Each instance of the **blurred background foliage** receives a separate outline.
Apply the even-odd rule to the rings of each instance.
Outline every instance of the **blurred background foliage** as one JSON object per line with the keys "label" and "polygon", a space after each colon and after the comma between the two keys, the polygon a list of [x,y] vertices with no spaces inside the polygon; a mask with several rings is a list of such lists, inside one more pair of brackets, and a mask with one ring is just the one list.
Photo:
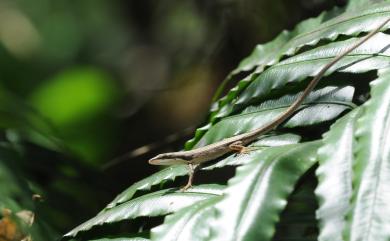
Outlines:
{"label": "blurred background foliage", "polygon": [[[169,0],[157,1],[115,0],[111,1],[95,0],[0,0],[0,124],[1,128],[0,163],[0,208],[7,208],[13,211],[30,210],[36,214],[36,230],[37,240],[49,240],[66,231],[95,214],[127,186],[156,170],[145,162],[151,156],[161,151],[181,148],[184,140],[189,137],[193,128],[205,120],[214,91],[231,70],[260,43],[270,40],[284,29],[291,29],[297,22],[338,6],[343,7],[346,1],[312,0]],[[32,194],[39,194],[42,198],[38,200],[32,200]],[[138,148],[151,143],[148,147]]]}

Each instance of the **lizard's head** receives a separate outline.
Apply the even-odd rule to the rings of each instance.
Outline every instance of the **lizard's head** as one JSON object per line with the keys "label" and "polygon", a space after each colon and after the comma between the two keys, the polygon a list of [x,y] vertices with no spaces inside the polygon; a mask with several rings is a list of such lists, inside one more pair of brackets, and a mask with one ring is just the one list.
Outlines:
{"label": "lizard's head", "polygon": [[185,158],[183,154],[183,156],[179,155],[176,153],[162,153],[164,154],[160,154],[150,159],[148,162],[153,165],[166,165],[183,164],[187,164],[188,162]]}

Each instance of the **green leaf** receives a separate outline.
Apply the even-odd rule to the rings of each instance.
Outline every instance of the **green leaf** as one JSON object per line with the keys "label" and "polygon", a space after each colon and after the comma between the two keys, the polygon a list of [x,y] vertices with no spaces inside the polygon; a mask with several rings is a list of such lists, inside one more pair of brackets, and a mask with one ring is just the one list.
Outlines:
{"label": "green leaf", "polygon": [[261,240],[265,241],[271,238],[275,230],[275,223],[278,221],[280,213],[286,205],[288,195],[292,192],[297,181],[316,161],[316,152],[321,143],[319,141],[299,144],[270,148],[262,152],[249,163],[243,166],[237,168],[236,176],[230,180],[226,189],[223,199],[215,205],[218,215],[211,226],[212,240],[236,241],[243,240],[249,241],[254,240]]}
{"label": "green leaf", "polygon": [[[282,31],[276,38],[269,42],[265,44],[258,44],[250,55],[241,61],[238,67],[230,74],[236,74],[240,72],[252,70],[252,69],[257,66],[256,73],[262,72],[266,67],[266,66],[270,66],[278,62],[282,56],[287,55],[281,51],[287,48],[285,47],[290,45],[289,40],[293,41],[294,39],[299,38],[301,34],[309,34],[314,31],[316,31],[323,22],[325,20],[329,18],[329,15],[334,15],[340,10],[334,9],[328,13],[326,12],[321,13],[319,16],[305,20],[301,22],[295,27],[293,31]],[[294,50],[294,54],[302,47],[297,45],[297,49]]]}
{"label": "green leaf", "polygon": [[209,240],[210,236],[211,236],[209,226],[214,222],[209,219],[215,215],[215,210],[213,207],[222,197],[214,197],[194,204],[175,213],[166,217],[163,225],[157,227],[152,229],[151,236],[152,240],[165,241],[179,241],[184,240],[188,241],[193,240]]}
{"label": "green leaf", "polygon": [[318,151],[319,166],[316,172],[319,182],[319,184],[316,190],[316,194],[319,200],[320,206],[317,212],[317,217],[320,222],[320,231],[319,240],[328,241],[333,241],[342,240],[342,233],[345,222],[345,216],[348,212],[350,199],[352,195],[352,167],[354,160],[353,149],[355,145],[354,133],[356,128],[356,121],[362,112],[360,107],[337,121],[325,135],[323,140],[324,144]]}
{"label": "green leaf", "polygon": [[176,189],[168,189],[144,195],[100,213],[98,215],[82,224],[64,235],[64,237],[75,237],[79,232],[88,230],[95,226],[132,219],[143,216],[158,216],[174,212],[191,205],[202,200],[221,195],[222,186],[216,185],[204,185],[202,186],[194,187],[185,192],[179,191]]}
{"label": "green leaf", "polygon": [[[353,105],[351,102],[354,91],[353,87],[348,86],[344,87],[329,86],[315,91],[309,96],[303,105],[305,108],[299,112],[289,121],[284,125],[291,128],[298,126],[310,125],[334,118]],[[265,102],[259,106],[255,107],[249,107],[239,115],[224,119],[210,130],[200,143],[204,145],[209,144],[230,136],[256,128],[269,122],[277,115],[284,111],[297,97],[300,93],[293,95],[288,95],[278,99]],[[105,209],[109,209],[119,204],[131,199],[134,194],[137,190],[149,190],[152,186],[160,183],[165,180],[173,180],[178,176],[184,176],[188,172],[185,166],[172,166],[154,174],[147,178],[136,183],[117,196]],[[264,145],[273,146],[278,144],[274,142],[282,142],[279,144],[290,144],[298,142],[297,136],[277,136],[275,137],[269,136],[252,144],[255,146]],[[239,165],[250,159],[245,155],[237,158],[234,154],[231,157],[217,163],[211,167],[206,167],[202,170],[209,170],[222,167],[226,165]],[[326,109],[326,115],[321,114],[323,109]],[[236,123],[247,123],[239,125]],[[313,113],[318,113],[318,115],[313,115]]]}
{"label": "green leaf", "polygon": [[[204,146],[235,135],[247,132],[251,130],[259,128],[269,123],[286,110],[301,94],[301,93],[290,95],[286,95],[278,99],[267,101],[258,106],[249,106],[239,114],[225,118],[211,128],[202,138],[195,147]],[[353,87],[340,87],[330,86],[315,91],[311,93],[302,105],[301,109],[289,120],[282,126],[290,128],[315,124],[335,118],[341,113],[354,105],[351,102],[354,91]]]}
{"label": "green leaf", "polygon": [[105,238],[90,240],[93,241],[148,241],[149,239],[142,238],[138,237],[133,237],[135,238]]}
{"label": "green leaf", "polygon": [[159,184],[163,181],[168,180],[174,180],[178,176],[183,176],[188,174],[188,169],[183,165],[178,165],[174,166],[171,166],[160,171],[132,185],[120,194],[111,202],[107,205],[106,209],[109,209],[129,200],[133,197],[136,191],[143,190],[150,190],[152,186]]}
{"label": "green leaf", "polygon": [[[218,120],[242,109],[253,103],[258,103],[267,99],[269,94],[283,89],[286,85],[297,84],[309,77],[315,76],[320,69],[334,58],[338,54],[344,51],[349,47],[358,41],[358,37],[346,40],[328,44],[303,53],[287,59],[269,68],[259,75],[252,81],[241,88],[243,89],[238,97],[236,95],[232,97],[231,101],[219,109],[212,117],[209,124],[197,130],[194,138],[185,144],[187,149],[195,145],[207,130],[212,126],[210,123],[214,123]],[[386,46],[390,39],[389,35],[379,33],[355,50],[342,59],[330,69],[326,73],[327,76],[336,71],[350,73],[361,73],[386,67],[389,65],[390,51]]]}
{"label": "green leaf", "polygon": [[371,6],[371,5],[376,3],[388,1],[386,0],[349,0],[348,3],[346,10],[348,11],[352,11],[360,9],[362,9],[362,7],[367,7]]}
{"label": "green leaf", "polygon": [[[302,48],[306,46],[313,46],[322,40],[335,40],[340,35],[355,36],[363,32],[369,32],[387,19],[390,9],[390,4],[386,3],[374,4],[370,5],[370,8],[367,7],[343,14],[326,22],[319,26],[318,25],[322,20],[321,16],[312,20],[312,24],[310,21],[301,28],[297,28],[296,30],[299,34],[283,45],[279,47],[277,52],[273,52],[268,55],[263,56],[263,60],[259,60],[259,67],[255,72],[238,83],[236,87],[232,88],[227,95],[220,100],[216,109],[212,110],[214,112],[220,112],[220,109],[235,99],[238,95],[244,89],[264,70],[265,66],[271,66],[279,62],[282,57],[291,56],[297,53]],[[383,29],[388,29],[390,25],[386,25]],[[211,122],[213,119],[214,114],[212,114]],[[272,46],[271,42],[269,45]]]}
{"label": "green leaf", "polygon": [[[240,106],[245,106],[250,102],[264,98],[273,90],[279,89],[288,84],[299,82],[310,76],[315,76],[320,69],[326,64],[330,62],[336,55],[343,52],[349,47],[359,40],[355,38],[333,43],[308,51],[285,60],[270,68],[257,78],[246,88],[233,105],[236,110]],[[342,59],[328,70],[325,75],[328,75],[336,71],[350,73],[361,73],[376,69],[387,67],[390,59],[390,51],[387,47],[390,37],[385,34],[379,33],[360,46]],[[220,113],[218,117],[224,116],[228,113]]]}
{"label": "green leaf", "polygon": [[[336,7],[330,11],[321,13],[318,17],[308,19],[301,22],[291,31],[284,30],[273,40],[265,44],[258,44],[254,49],[250,55],[241,61],[236,69],[231,72],[218,88],[213,98],[214,103],[210,111],[213,112],[219,109],[217,107],[225,104],[231,100],[228,95],[217,101],[227,84],[231,81],[233,76],[241,72],[252,70],[255,67],[257,67],[256,71],[249,75],[244,81],[252,79],[253,76],[263,71],[266,67],[278,62],[282,57],[276,55],[283,47],[287,45],[289,40],[299,35],[308,33],[318,28],[323,21],[334,17],[340,14],[341,9]],[[232,89],[229,94],[233,94],[236,90]]]}
{"label": "green leaf", "polygon": [[356,135],[357,142],[355,150],[356,161],[353,166],[354,173],[353,180],[353,195],[350,209],[348,214],[344,240],[385,241],[390,240],[390,207],[389,203],[390,185],[390,125],[390,73],[389,70],[381,73],[379,78],[371,83],[371,99],[364,104],[364,114],[358,119]]}

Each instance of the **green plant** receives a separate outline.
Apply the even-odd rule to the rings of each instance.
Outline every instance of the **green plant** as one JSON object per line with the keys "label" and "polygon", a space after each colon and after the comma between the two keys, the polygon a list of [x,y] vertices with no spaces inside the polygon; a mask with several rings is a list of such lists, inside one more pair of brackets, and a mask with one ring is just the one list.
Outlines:
{"label": "green plant", "polygon": [[[80,240],[295,240],[355,240],[374,241],[389,240],[390,208],[389,204],[390,158],[389,138],[390,108],[390,36],[380,32],[361,47],[349,54],[328,71],[318,87],[310,95],[297,113],[274,131],[251,144],[256,150],[244,155],[232,155],[202,167],[200,172],[214,177],[219,170],[235,169],[235,176],[223,175],[223,179],[196,186],[185,192],[180,192],[176,184],[168,181],[187,174],[185,166],[172,166],[134,184],[120,194],[96,216],[72,230],[65,237]],[[241,62],[228,78],[242,72],[249,72],[248,76],[242,80],[223,97],[216,100],[210,111],[210,118],[207,125],[197,130],[194,138],[186,143],[186,150],[213,143],[227,137],[262,126],[272,120],[292,103],[310,79],[333,57],[353,44],[367,32],[373,29],[390,16],[390,3],[373,4],[368,1],[352,1],[346,9],[336,9],[300,23],[292,32],[285,31],[269,43],[257,46],[252,54]],[[164,221],[156,217],[166,216]]]}

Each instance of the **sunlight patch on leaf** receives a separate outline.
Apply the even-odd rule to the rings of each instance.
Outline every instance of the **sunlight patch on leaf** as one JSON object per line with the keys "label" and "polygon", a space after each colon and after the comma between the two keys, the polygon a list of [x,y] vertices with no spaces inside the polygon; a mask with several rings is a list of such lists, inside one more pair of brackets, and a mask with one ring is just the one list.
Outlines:
{"label": "sunlight patch on leaf", "polygon": [[122,221],[144,216],[159,216],[174,212],[191,205],[196,202],[220,195],[222,186],[217,187],[216,185],[204,185],[202,186],[194,187],[186,192],[183,192],[177,189],[172,189],[162,190],[139,197],[125,203],[123,203],[108,210],[101,212],[93,218],[80,225],[66,234],[64,237],[75,237],[80,232],[89,230],[95,226],[100,225]]}
{"label": "sunlight patch on leaf", "polygon": [[390,240],[390,207],[389,203],[390,197],[390,99],[390,71],[387,70],[380,73],[379,78],[371,83],[371,99],[364,104],[364,112],[357,122],[357,131],[355,131],[357,142],[354,152],[356,159],[353,168],[354,173],[353,180],[353,193],[351,205],[347,218],[346,228],[344,234],[344,240],[385,241]]}
{"label": "sunlight patch on leaf", "polygon": [[295,184],[301,175],[307,171],[316,161],[316,152],[321,143],[319,142],[306,143],[270,148],[266,150],[256,157],[253,157],[253,161],[243,166],[237,168],[236,176],[230,180],[227,187],[223,199],[216,206],[218,215],[216,220],[212,226],[212,236],[213,240],[236,241],[244,240],[248,241],[255,240],[269,240],[272,236],[275,230],[275,223],[278,221],[280,213],[286,205],[288,196],[293,190]]}
{"label": "sunlight patch on leaf", "polygon": [[317,212],[317,217],[320,222],[320,229],[319,240],[324,241],[341,241],[343,229],[345,224],[345,218],[350,206],[350,199],[352,195],[352,167],[354,160],[353,150],[355,145],[354,133],[356,128],[356,121],[362,113],[362,108],[359,107],[347,115],[337,121],[325,135],[323,140],[324,144],[318,151],[319,166],[316,172],[319,182],[316,192],[320,206]]}

